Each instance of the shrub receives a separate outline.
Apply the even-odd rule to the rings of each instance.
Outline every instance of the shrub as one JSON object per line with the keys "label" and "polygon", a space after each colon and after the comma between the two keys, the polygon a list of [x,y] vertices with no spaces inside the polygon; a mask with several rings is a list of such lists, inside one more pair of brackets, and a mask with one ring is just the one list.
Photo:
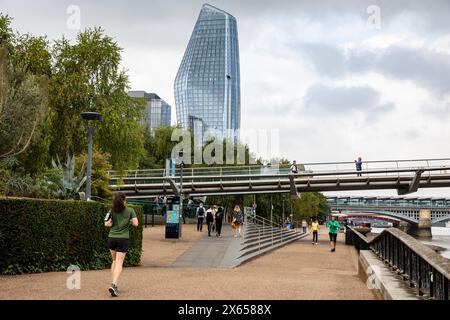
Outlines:
{"label": "shrub", "polygon": [[[108,230],[103,224],[103,219],[108,207],[103,203],[74,201],[0,198],[0,274],[13,274],[67,270],[69,265],[78,265],[81,270],[109,268],[111,263],[110,253],[106,245]],[[125,266],[135,266],[139,264],[142,251],[142,224],[143,218],[142,207],[135,207],[140,226],[131,230],[130,235],[132,244],[125,260]]]}
{"label": "shrub", "polygon": [[[105,199],[109,198],[113,195],[110,190],[109,181],[110,179],[108,171],[112,169],[110,162],[111,155],[107,153],[95,152],[94,151],[92,161],[92,176],[91,195],[99,197]],[[88,161],[88,155],[84,153],[76,157],[76,170],[78,170],[83,164],[87,165]]]}

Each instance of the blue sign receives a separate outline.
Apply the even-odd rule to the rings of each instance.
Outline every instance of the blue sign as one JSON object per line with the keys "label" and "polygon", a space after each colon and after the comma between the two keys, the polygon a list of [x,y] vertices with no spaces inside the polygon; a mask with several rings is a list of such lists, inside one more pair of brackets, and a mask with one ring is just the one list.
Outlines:
{"label": "blue sign", "polygon": [[168,210],[167,213],[166,223],[171,223],[175,224],[179,223],[179,219],[178,210]]}

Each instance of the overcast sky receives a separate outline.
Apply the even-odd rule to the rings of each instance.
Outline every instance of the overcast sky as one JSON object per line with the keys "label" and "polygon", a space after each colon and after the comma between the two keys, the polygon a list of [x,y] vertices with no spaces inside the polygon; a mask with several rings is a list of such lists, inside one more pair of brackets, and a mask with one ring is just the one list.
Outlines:
{"label": "overcast sky", "polygon": [[[351,161],[360,155],[366,160],[433,158],[450,157],[450,18],[450,0],[419,1],[349,0],[345,1],[229,0],[213,0],[209,3],[229,12],[237,18],[240,50],[242,127],[253,129],[279,130],[280,144],[279,148],[281,156],[303,162]],[[190,0],[134,1],[78,1],[0,0],[0,11],[14,17],[13,27],[22,32],[30,32],[37,35],[48,35],[50,40],[64,36],[73,39],[77,31],[67,27],[69,5],[76,5],[81,9],[81,29],[92,26],[101,26],[123,47],[123,67],[129,71],[131,89],[157,93],[172,106],[172,121],[176,121],[173,82],[203,1]],[[437,195],[450,196],[450,190],[423,190],[416,195]],[[367,12],[370,5],[376,5],[380,10],[380,25],[373,11]],[[381,193],[395,195],[395,190]]]}

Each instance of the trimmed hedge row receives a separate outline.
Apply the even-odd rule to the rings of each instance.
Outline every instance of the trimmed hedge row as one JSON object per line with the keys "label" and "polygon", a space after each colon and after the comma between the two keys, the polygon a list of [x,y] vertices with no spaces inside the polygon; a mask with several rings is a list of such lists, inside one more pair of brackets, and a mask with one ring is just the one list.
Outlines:
{"label": "trimmed hedge row", "polygon": [[[93,202],[49,200],[0,198],[0,274],[15,274],[54,271],[66,271],[69,265],[78,265],[81,270],[110,268],[111,258],[106,243],[109,230],[104,227],[103,219],[108,209],[107,205]],[[139,222],[139,227],[130,229],[131,246],[125,260],[125,266],[135,266],[139,264],[142,252],[142,230],[143,214],[142,207],[134,206]]]}

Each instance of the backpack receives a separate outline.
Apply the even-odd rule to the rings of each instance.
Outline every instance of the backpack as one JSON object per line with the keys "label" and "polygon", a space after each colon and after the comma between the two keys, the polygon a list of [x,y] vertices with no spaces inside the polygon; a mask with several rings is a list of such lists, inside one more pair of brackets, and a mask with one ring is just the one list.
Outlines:
{"label": "backpack", "polygon": [[207,214],[206,216],[206,220],[208,221],[212,221],[214,220],[212,212],[209,210],[205,213]]}
{"label": "backpack", "polygon": [[198,215],[199,217],[203,217],[204,216],[204,212],[205,212],[203,207],[199,207],[198,210]]}
{"label": "backpack", "polygon": [[220,210],[216,212],[216,219],[220,219],[219,220],[223,219],[223,210]]}

